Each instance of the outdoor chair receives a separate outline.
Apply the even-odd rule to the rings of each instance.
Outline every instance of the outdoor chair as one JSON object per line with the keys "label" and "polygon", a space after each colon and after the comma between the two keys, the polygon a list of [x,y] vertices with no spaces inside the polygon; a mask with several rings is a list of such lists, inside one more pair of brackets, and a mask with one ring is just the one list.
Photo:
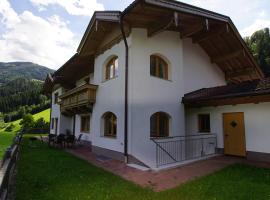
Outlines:
{"label": "outdoor chair", "polygon": [[66,137],[66,141],[65,141],[68,147],[69,145],[73,146],[75,142],[75,136],[73,135],[67,135]]}
{"label": "outdoor chair", "polygon": [[66,134],[67,136],[71,135],[71,131],[68,129],[66,129]]}
{"label": "outdoor chair", "polygon": [[48,137],[48,145],[50,146],[52,143],[54,145],[56,141],[56,135],[54,134],[49,134]]}
{"label": "outdoor chair", "polygon": [[66,137],[66,135],[64,134],[59,134],[56,138],[56,142],[55,143],[56,145],[60,145],[61,147],[65,147]]}
{"label": "outdoor chair", "polygon": [[81,139],[83,134],[80,134],[76,140],[76,145],[77,145],[81,146],[82,144],[81,143]]}

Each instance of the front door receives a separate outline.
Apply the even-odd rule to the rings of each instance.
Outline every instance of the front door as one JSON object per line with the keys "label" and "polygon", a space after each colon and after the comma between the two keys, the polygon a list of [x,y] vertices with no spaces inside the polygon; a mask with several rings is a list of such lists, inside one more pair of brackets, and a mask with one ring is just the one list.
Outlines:
{"label": "front door", "polygon": [[245,136],[244,117],[244,113],[225,113],[224,115],[223,113],[224,139],[224,152],[226,155],[245,156],[246,156]]}

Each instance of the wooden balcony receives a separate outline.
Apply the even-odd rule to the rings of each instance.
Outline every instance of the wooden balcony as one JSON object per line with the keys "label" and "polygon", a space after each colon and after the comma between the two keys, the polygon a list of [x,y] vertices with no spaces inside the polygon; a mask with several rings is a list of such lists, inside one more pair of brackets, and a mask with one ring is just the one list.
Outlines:
{"label": "wooden balcony", "polygon": [[75,88],[64,93],[63,95],[59,96],[61,113],[67,115],[71,115],[84,113],[88,113],[92,111],[92,107],[95,102],[96,98],[96,91],[98,86],[96,85],[89,84],[85,84],[83,85]]}

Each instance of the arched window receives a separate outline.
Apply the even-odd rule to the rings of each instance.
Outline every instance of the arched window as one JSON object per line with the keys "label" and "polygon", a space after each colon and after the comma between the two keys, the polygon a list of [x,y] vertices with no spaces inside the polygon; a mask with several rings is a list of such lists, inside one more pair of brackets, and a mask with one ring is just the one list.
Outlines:
{"label": "arched window", "polygon": [[150,119],[150,136],[153,137],[168,137],[169,135],[169,124],[170,116],[167,114],[162,112],[158,112],[154,114],[153,114]]}
{"label": "arched window", "polygon": [[106,63],[105,70],[105,80],[108,80],[114,78],[118,76],[118,57],[116,56],[112,58],[111,58],[107,64]]}
{"label": "arched window", "polygon": [[154,76],[168,80],[169,79],[168,70],[168,65],[166,61],[160,57],[156,55],[151,55],[150,58],[150,73],[153,77]]}
{"label": "arched window", "polygon": [[117,118],[112,112],[108,112],[103,115],[104,127],[104,133],[103,133],[105,137],[116,137],[117,133]]}

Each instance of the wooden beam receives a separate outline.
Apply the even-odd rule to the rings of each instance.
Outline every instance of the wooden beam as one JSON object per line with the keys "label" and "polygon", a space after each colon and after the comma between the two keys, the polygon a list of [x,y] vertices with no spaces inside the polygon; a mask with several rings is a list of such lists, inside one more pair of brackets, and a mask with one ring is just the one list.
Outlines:
{"label": "wooden beam", "polygon": [[223,28],[217,28],[212,30],[208,32],[203,32],[205,33],[199,34],[197,35],[192,38],[193,43],[198,43],[211,39],[209,38],[215,37],[222,34],[222,33],[226,33],[227,31],[226,27],[221,27]]}
{"label": "wooden beam", "polygon": [[242,49],[240,50],[239,50],[226,54],[219,56],[216,57],[211,59],[211,62],[214,63],[220,63],[231,59],[237,57],[241,55],[244,55],[244,50]]}
{"label": "wooden beam", "polygon": [[231,79],[233,79],[237,77],[244,76],[248,76],[253,73],[255,72],[254,68],[246,68],[239,70],[230,72],[226,72],[225,74],[226,78]]}
{"label": "wooden beam", "polygon": [[202,25],[197,25],[193,26],[190,28],[184,30],[180,32],[180,35],[181,39],[185,39],[183,38],[189,37],[203,30],[204,28],[204,26]]}
{"label": "wooden beam", "polygon": [[153,37],[155,35],[164,31],[172,25],[174,24],[174,19],[170,18],[169,17],[169,21],[168,19],[161,23],[159,22],[149,28],[148,29],[148,33],[147,31],[148,37]]}

